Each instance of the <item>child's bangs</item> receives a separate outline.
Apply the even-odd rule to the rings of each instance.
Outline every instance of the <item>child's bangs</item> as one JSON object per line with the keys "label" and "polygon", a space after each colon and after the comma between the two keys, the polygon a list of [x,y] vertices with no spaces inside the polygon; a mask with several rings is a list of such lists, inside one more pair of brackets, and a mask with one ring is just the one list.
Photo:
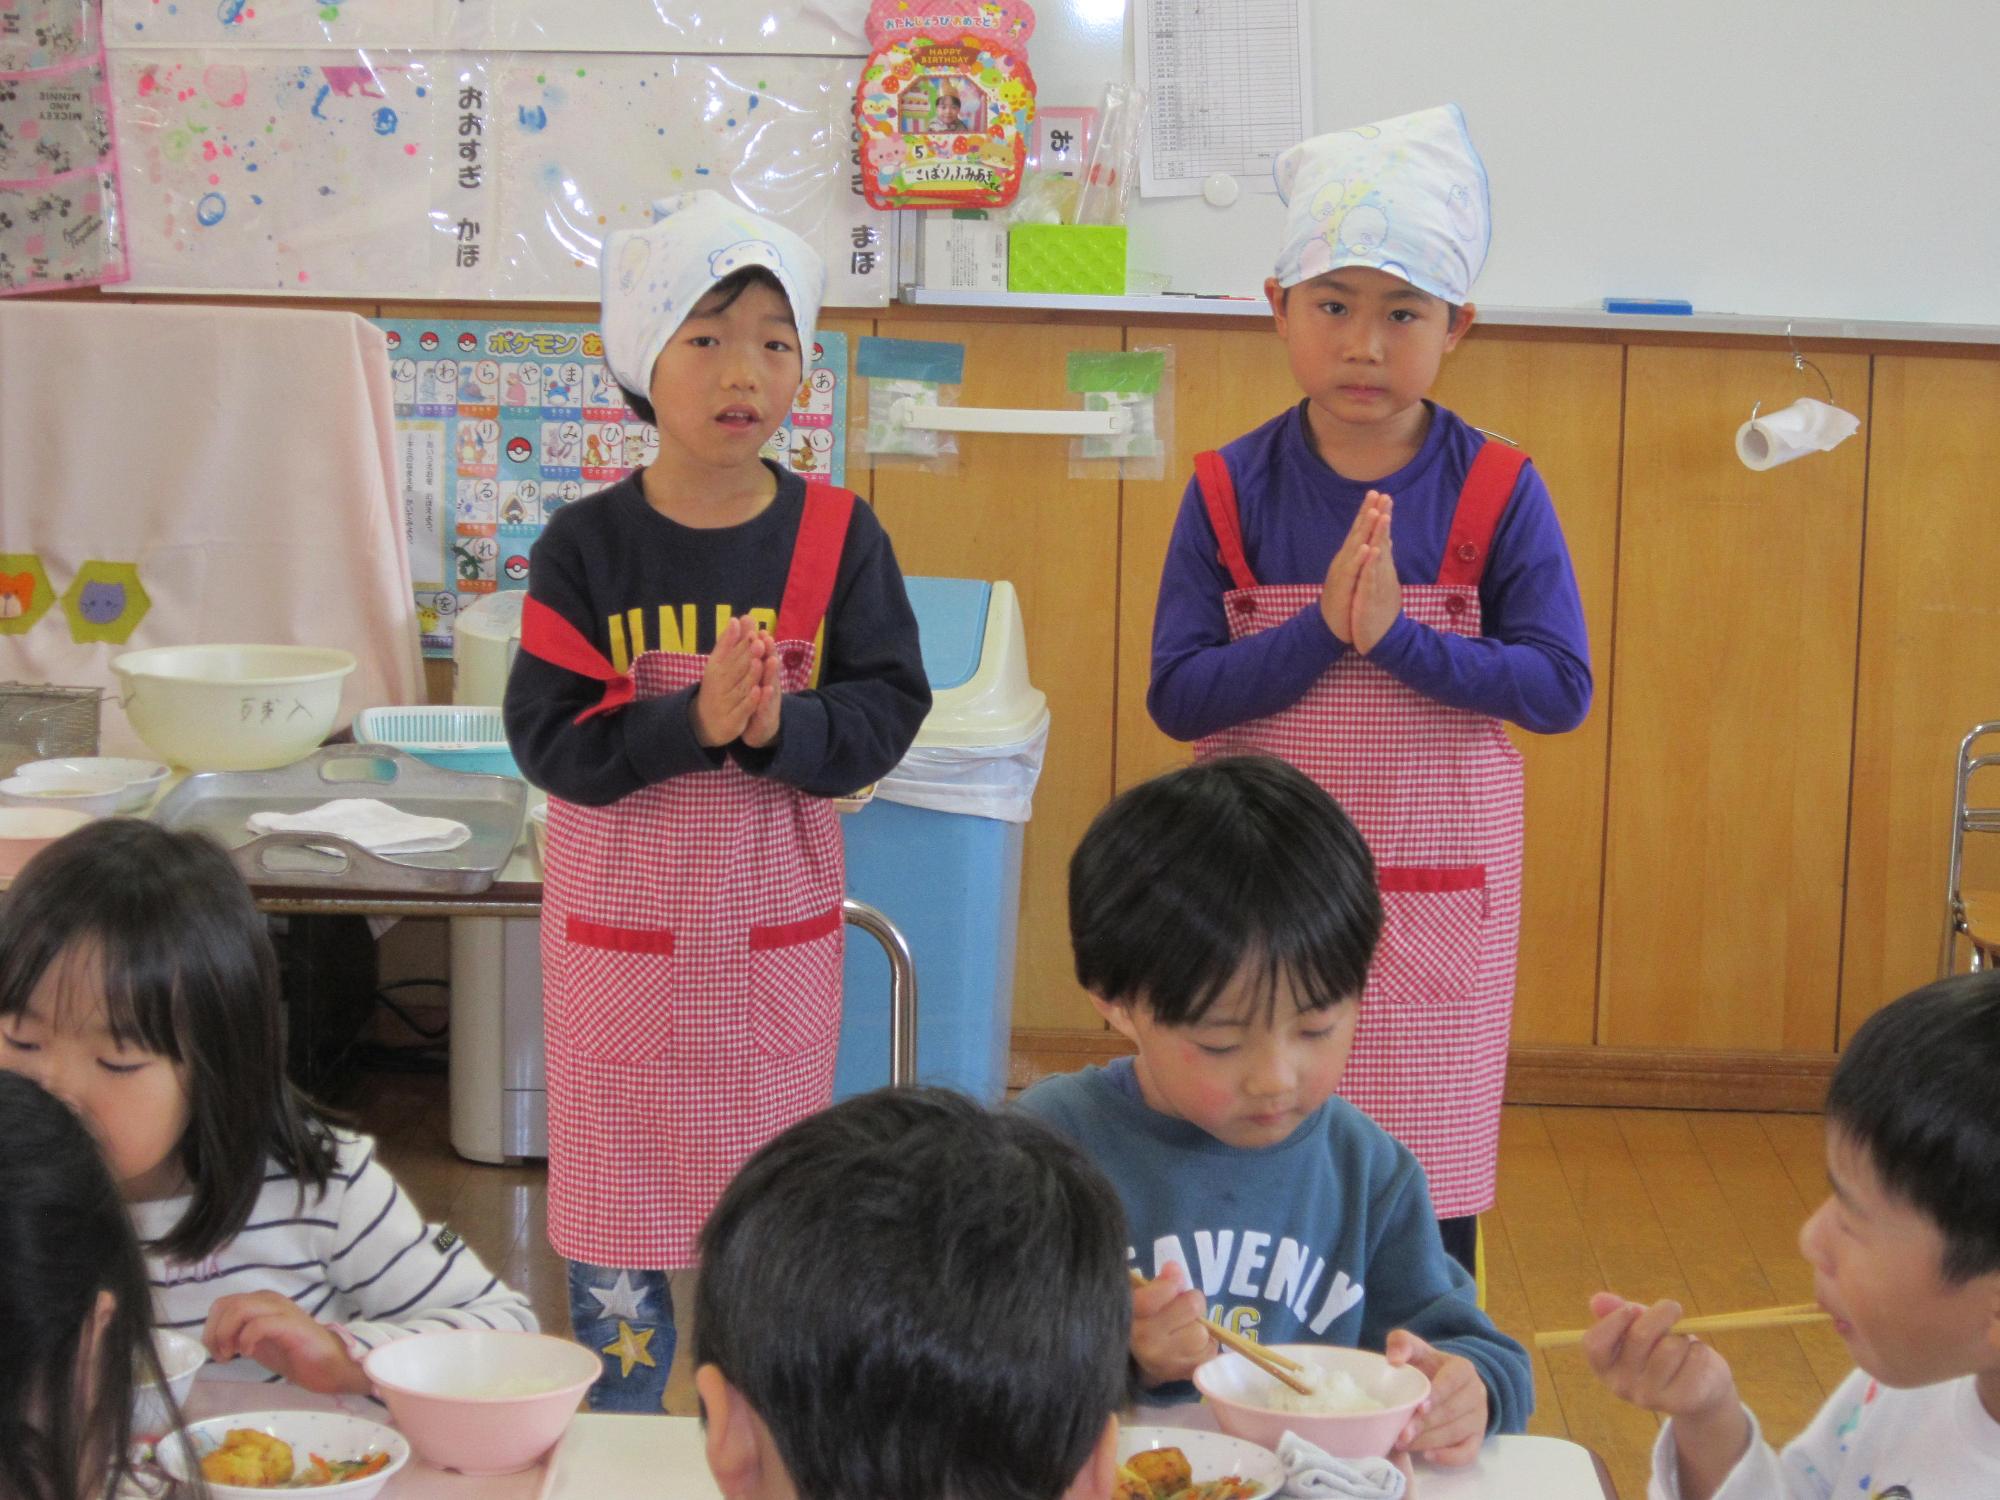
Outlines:
{"label": "child's bangs", "polygon": [[174,958],[155,943],[145,941],[147,934],[126,940],[102,939],[95,945],[101,961],[98,976],[106,1025],[119,1043],[143,1049],[177,1061],[182,1060],[182,1049],[176,1019],[180,978]]}
{"label": "child's bangs", "polygon": [[1233,991],[1245,1005],[1244,1014],[1229,1019],[1256,1020],[1270,1026],[1278,1023],[1280,999],[1287,995],[1298,1014],[1308,1014],[1332,1008],[1357,995],[1359,990],[1345,990],[1330,977],[1326,965],[1301,952],[1284,950],[1299,948],[1298,943],[1284,943],[1276,933],[1256,933],[1232,969],[1205,977],[1204,988],[1189,995],[1183,1013],[1189,1023],[1205,1020],[1217,1002]]}

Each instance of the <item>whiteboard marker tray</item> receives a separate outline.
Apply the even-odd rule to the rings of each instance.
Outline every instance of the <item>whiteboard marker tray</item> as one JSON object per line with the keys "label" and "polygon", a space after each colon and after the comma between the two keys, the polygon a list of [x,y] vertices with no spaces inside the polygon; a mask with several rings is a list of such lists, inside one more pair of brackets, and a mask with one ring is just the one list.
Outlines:
{"label": "whiteboard marker tray", "polygon": [[[151,817],[165,827],[203,832],[223,844],[250,886],[400,893],[476,894],[490,886],[511,857],[522,835],[529,788],[516,777],[443,771],[401,751],[375,744],[326,747],[288,766],[270,770],[209,772],[192,775],[164,797]],[[373,798],[415,815],[457,820],[472,830],[469,841],[448,851],[381,856],[331,834],[286,832],[257,835],[247,824],[256,812],[301,813],[343,796]]]}

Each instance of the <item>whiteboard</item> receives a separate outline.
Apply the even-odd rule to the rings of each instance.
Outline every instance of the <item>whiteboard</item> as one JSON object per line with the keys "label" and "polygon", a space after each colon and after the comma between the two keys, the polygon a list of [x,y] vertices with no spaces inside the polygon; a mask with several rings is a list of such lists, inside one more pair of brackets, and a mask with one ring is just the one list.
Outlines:
{"label": "whiteboard", "polygon": [[[1359,124],[1451,100],[1462,105],[1492,180],[1494,247],[1473,297],[1487,312],[1596,309],[1606,295],[1686,298],[1701,313],[1985,330],[2000,338],[2000,7],[1983,0],[1677,0],[1642,6],[1611,0],[1428,0],[1423,5],[1315,3],[1312,34],[1317,129]],[[1131,266],[1164,274],[1175,292],[1255,296],[1278,251],[1284,210],[1273,196],[1245,192],[1226,210],[1196,198],[1138,200],[1131,216]],[[1051,0],[1042,6],[1030,53],[1042,104],[1095,104],[1107,79],[1130,75],[1130,48],[1115,6],[1096,0]]]}

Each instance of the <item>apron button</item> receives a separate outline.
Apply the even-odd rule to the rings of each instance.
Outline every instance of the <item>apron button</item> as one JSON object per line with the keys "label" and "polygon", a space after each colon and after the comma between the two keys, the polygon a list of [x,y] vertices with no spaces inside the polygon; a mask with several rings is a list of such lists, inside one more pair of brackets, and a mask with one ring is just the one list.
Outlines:
{"label": "apron button", "polygon": [[1445,606],[1447,613],[1455,616],[1463,613],[1465,606],[1465,600],[1457,595],[1450,595],[1445,601]]}
{"label": "apron button", "polygon": [[1250,615],[1254,610],[1254,602],[1247,597],[1239,596],[1230,601],[1229,608],[1238,615]]}
{"label": "apron button", "polygon": [[785,667],[795,670],[800,669],[804,664],[805,656],[802,649],[794,647],[785,650],[782,654],[782,660]]}
{"label": "apron button", "polygon": [[1456,548],[1456,556],[1460,561],[1470,563],[1478,557],[1478,548],[1470,542],[1463,542]]}

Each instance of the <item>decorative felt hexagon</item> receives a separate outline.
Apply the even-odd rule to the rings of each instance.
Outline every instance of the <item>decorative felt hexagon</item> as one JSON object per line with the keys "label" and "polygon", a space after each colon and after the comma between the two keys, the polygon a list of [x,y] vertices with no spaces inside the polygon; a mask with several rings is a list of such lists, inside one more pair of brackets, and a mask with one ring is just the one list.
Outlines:
{"label": "decorative felt hexagon", "polygon": [[32,628],[55,602],[55,593],[39,557],[31,553],[0,553],[0,634],[21,634]]}
{"label": "decorative felt hexagon", "polygon": [[151,601],[139,579],[136,564],[92,559],[84,563],[61,598],[73,640],[80,644],[99,642],[123,645],[149,610]]}

